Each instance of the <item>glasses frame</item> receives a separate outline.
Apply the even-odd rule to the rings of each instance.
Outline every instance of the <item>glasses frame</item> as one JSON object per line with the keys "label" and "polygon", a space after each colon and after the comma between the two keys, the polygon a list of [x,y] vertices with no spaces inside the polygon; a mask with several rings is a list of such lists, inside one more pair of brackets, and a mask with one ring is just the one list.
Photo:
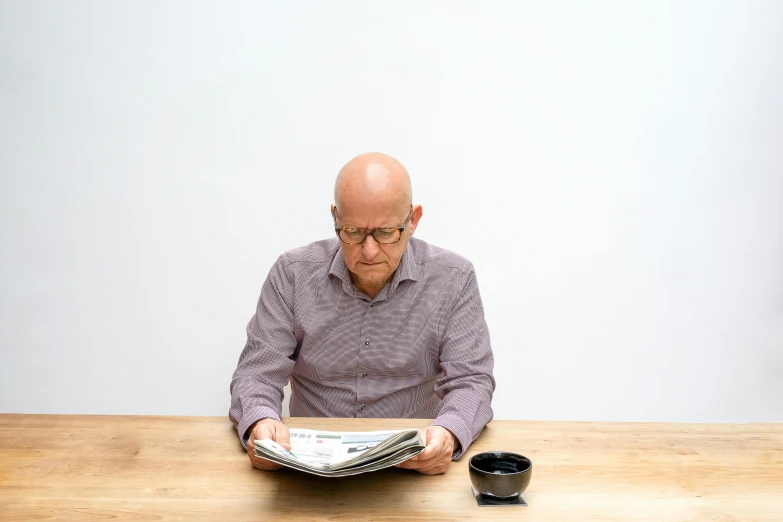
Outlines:
{"label": "glasses frame", "polygon": [[[335,226],[335,232],[338,238],[345,244],[354,245],[363,244],[366,240],[368,236],[372,236],[376,243],[381,244],[397,244],[401,239],[405,228],[412,217],[413,207],[412,204],[408,215],[401,226],[395,227],[381,227],[373,229],[369,229],[353,227],[339,227]],[[375,233],[380,230],[387,231],[398,230],[400,234],[396,241],[389,243],[382,243],[375,237]],[[341,232],[345,230],[356,231],[362,231],[365,235],[361,242],[354,243],[345,241],[341,236]]]}

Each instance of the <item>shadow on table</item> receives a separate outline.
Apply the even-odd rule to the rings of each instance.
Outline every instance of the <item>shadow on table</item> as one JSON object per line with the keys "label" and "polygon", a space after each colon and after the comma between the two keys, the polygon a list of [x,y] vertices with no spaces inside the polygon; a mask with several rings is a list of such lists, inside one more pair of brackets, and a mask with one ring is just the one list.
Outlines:
{"label": "shadow on table", "polygon": [[399,513],[404,520],[406,514],[400,512],[401,505],[420,507],[427,511],[430,506],[424,506],[438,497],[438,486],[446,476],[425,476],[414,471],[395,468],[389,468],[383,470],[359,475],[339,478],[324,478],[288,469],[276,472],[277,484],[277,491],[275,496],[268,499],[270,508],[281,513],[294,512],[300,515],[315,515],[327,512],[336,516],[343,514],[352,516],[385,513]]}

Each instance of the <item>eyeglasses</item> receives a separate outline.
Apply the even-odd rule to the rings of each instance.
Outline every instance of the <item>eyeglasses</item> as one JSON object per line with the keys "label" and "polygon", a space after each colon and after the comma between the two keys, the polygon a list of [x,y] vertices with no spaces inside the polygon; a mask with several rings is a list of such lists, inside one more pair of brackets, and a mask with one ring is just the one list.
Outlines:
{"label": "eyeglasses", "polygon": [[353,245],[363,243],[368,235],[371,235],[376,242],[380,244],[390,244],[397,243],[401,238],[402,233],[412,216],[413,209],[411,204],[411,209],[407,217],[401,226],[397,227],[389,227],[370,229],[347,227],[335,227],[335,232],[342,242]]}

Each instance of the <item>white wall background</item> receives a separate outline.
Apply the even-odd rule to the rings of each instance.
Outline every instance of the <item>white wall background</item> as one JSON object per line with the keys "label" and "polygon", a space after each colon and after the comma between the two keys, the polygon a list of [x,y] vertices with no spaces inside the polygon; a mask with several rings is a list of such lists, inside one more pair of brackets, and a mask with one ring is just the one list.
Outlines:
{"label": "white wall background", "polygon": [[278,253],[331,234],[329,210],[333,178],[344,161],[365,150],[381,150],[401,158],[413,175],[415,200],[425,206],[418,237],[465,254],[476,266],[496,356],[495,418],[681,421],[783,421],[783,3],[778,1],[364,2],[0,1],[0,412],[226,415],[229,383],[262,282]]}

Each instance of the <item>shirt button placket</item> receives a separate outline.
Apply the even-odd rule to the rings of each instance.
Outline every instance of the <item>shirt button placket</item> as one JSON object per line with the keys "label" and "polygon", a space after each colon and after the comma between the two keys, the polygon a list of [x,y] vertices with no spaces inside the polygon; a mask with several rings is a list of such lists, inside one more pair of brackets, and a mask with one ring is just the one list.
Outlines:
{"label": "shirt button placket", "polygon": [[[366,404],[360,403],[358,406],[359,413],[366,411]],[[364,341],[364,347],[369,349],[370,344],[370,340],[367,336]],[[368,373],[364,372],[360,374],[362,381],[368,377]],[[369,329],[369,325],[365,323],[362,328],[362,330]],[[373,306],[372,301],[369,306],[366,310],[368,313]],[[362,333],[370,333],[366,331]]]}

